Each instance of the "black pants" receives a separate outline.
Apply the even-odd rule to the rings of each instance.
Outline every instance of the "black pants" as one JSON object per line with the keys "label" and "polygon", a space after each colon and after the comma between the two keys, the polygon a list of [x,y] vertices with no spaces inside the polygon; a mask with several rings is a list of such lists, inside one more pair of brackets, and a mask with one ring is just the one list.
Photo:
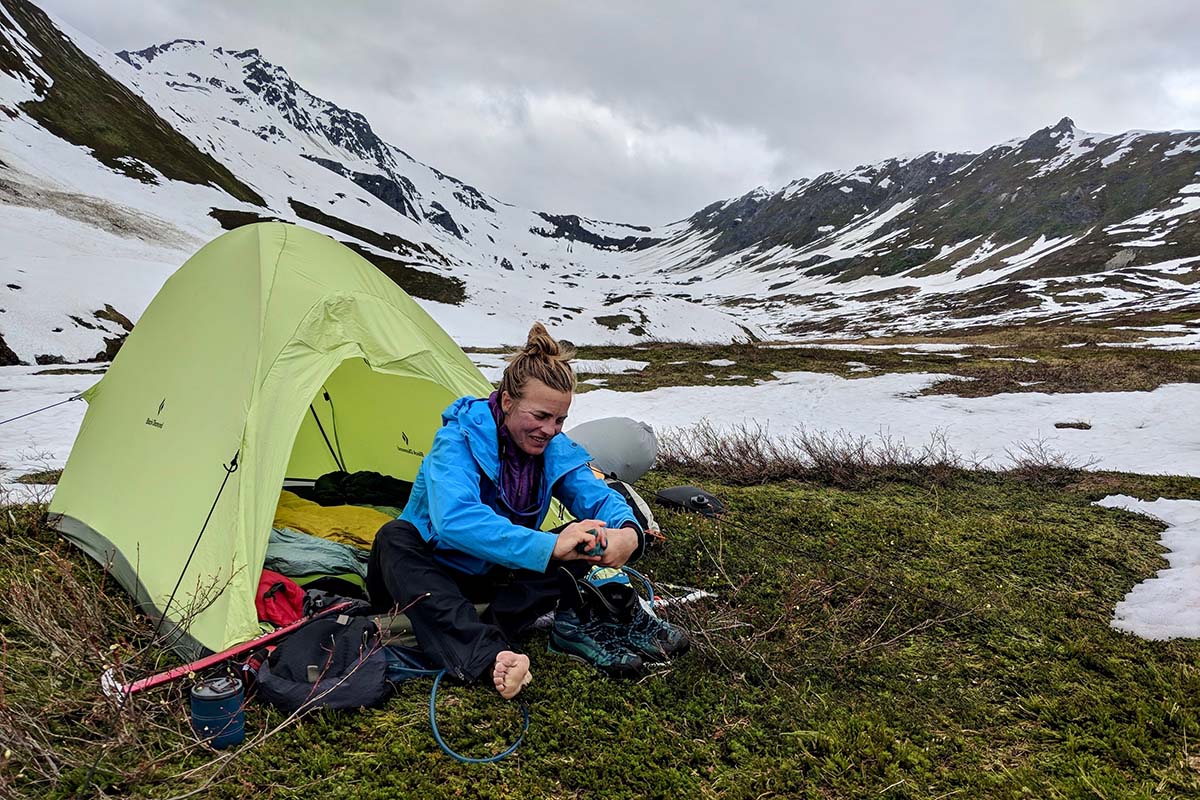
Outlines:
{"label": "black pants", "polygon": [[[432,545],[425,542],[414,525],[398,519],[385,524],[376,535],[371,551],[366,582],[372,605],[381,610],[413,605],[406,611],[421,649],[434,664],[463,682],[489,678],[498,652],[509,649],[539,616],[554,609],[560,594],[557,569],[564,566],[577,578],[585,575],[590,565],[583,561],[551,562],[545,573],[497,567],[485,575],[468,575],[434,561]],[[482,617],[475,611],[474,603],[491,603]]]}

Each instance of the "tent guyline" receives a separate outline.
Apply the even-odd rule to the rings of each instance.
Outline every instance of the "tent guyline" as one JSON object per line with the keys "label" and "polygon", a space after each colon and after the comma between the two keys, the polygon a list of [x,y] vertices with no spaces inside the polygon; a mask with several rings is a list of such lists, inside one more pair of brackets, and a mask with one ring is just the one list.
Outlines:
{"label": "tent guyline", "polygon": [[6,424],[56,407],[63,404],[74,401],[79,400],[83,398],[83,394],[79,394],[69,398],[36,410],[24,413],[6,420],[0,421],[0,425]]}
{"label": "tent guyline", "polygon": [[237,471],[240,449],[233,456],[229,464],[222,465],[226,473],[219,489],[213,501],[207,516],[198,534],[191,550],[181,570],[178,578],[167,601],[162,610],[152,638],[156,640],[163,623],[166,619],[168,611],[179,587],[193,558],[212,517],[213,512],[228,482],[230,475]]}

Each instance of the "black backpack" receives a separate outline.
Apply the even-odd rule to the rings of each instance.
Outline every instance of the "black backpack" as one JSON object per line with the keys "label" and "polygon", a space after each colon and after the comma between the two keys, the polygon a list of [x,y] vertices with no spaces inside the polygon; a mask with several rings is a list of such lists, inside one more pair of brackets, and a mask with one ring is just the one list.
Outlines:
{"label": "black backpack", "polygon": [[285,711],[292,712],[314,708],[346,709],[375,706],[388,697],[392,687],[386,679],[387,662],[376,623],[370,616],[351,616],[343,614],[315,619],[287,637],[266,659],[259,668],[255,684],[259,696]]}
{"label": "black backpack", "polygon": [[265,658],[259,650],[244,667],[246,679],[253,678],[253,686],[259,697],[290,713],[316,708],[347,709],[375,706],[389,697],[395,682],[423,676],[434,678],[430,701],[430,722],[435,739],[444,752],[465,763],[494,763],[513,753],[522,741],[529,726],[529,711],[524,702],[520,704],[523,727],[518,739],[501,753],[485,758],[468,758],[455,753],[442,739],[437,726],[435,704],[438,685],[445,671],[431,668],[421,653],[411,648],[389,645],[385,653],[377,623],[368,613],[369,604],[354,603],[347,614],[315,618],[290,635]]}

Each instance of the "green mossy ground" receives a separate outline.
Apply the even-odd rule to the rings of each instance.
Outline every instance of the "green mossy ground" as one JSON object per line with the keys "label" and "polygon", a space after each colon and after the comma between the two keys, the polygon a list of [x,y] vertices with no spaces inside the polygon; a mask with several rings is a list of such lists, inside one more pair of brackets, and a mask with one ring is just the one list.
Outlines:
{"label": "green mossy ground", "polygon": [[[518,754],[497,766],[462,766],[439,753],[425,722],[428,682],[410,682],[380,710],[310,716],[236,752],[218,774],[213,753],[187,745],[181,689],[158,690],[133,709],[147,724],[111,722],[112,709],[97,701],[97,664],[59,664],[18,617],[32,570],[48,571],[46,586],[89,585],[110,614],[128,614],[127,600],[82,556],[22,515],[3,522],[6,558],[0,568],[0,588],[15,601],[0,608],[5,657],[0,729],[22,708],[55,730],[65,751],[104,753],[89,781],[83,765],[52,781],[34,779],[38,769],[17,746],[0,764],[0,791],[33,797],[168,796],[198,788],[206,797],[813,797],[1185,797],[1200,792],[1195,751],[1200,741],[1200,641],[1147,642],[1108,627],[1114,606],[1134,585],[1165,566],[1157,540],[1162,526],[1146,517],[1091,505],[1111,493],[1200,499],[1200,480],[1092,473],[1063,488],[990,473],[961,473],[937,487],[917,479],[846,491],[809,483],[783,482],[750,487],[709,486],[730,503],[727,523],[661,511],[669,542],[639,565],[656,581],[701,587],[719,594],[673,617],[696,632],[694,650],[671,668],[636,682],[617,683],[545,650],[544,635],[529,643],[536,680],[527,692],[534,721]],[[455,746],[471,756],[495,752],[516,733],[516,711],[484,688],[449,687],[440,700],[441,728]],[[252,705],[247,720],[252,739],[283,721],[278,713]],[[687,475],[650,474],[646,489],[690,481]],[[96,647],[118,640],[123,651],[138,641],[99,631]]]}

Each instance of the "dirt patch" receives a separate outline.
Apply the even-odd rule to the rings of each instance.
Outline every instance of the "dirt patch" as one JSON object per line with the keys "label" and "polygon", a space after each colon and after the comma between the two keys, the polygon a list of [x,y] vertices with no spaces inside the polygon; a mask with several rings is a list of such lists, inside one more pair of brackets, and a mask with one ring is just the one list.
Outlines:
{"label": "dirt patch", "polygon": [[103,374],[105,368],[89,368],[67,367],[62,367],[36,371],[34,374],[39,375],[98,375]]}
{"label": "dirt patch", "polygon": [[922,394],[950,394],[965,397],[982,397],[996,394],[1029,392],[1058,393],[1131,391],[1150,391],[1167,383],[1200,383],[1200,361],[1193,352],[1129,348],[1082,347],[1055,351],[1023,351],[1026,355],[1035,357],[1035,362],[976,359],[950,365],[948,370],[959,376],[974,379],[969,381],[954,380],[941,382],[928,387]]}
{"label": "dirt patch", "polygon": [[24,484],[34,485],[57,484],[60,478],[62,473],[61,469],[31,473],[19,476],[13,482]]}
{"label": "dirt patch", "polygon": [[373,265],[411,296],[454,305],[461,305],[466,299],[465,286],[461,280],[416,268],[398,260],[380,255],[356,242],[341,242]]}
{"label": "dirt patch", "polygon": [[264,215],[247,211],[212,208],[209,212],[209,216],[213,217],[226,231],[233,230],[242,226],[262,222],[282,222],[283,220],[277,217]]}
{"label": "dirt patch", "polygon": [[116,356],[127,339],[127,335],[122,335],[117,337],[106,337],[104,340],[105,345],[103,349],[87,360],[90,362],[111,362]]}
{"label": "dirt patch", "polygon": [[21,182],[6,176],[0,176],[0,206],[10,206],[49,210],[69,219],[95,227],[117,236],[160,244],[182,250],[196,249],[200,244],[195,238],[166,221],[141,211],[92,196],[41,187],[31,182]]}
{"label": "dirt patch", "polygon": [[289,203],[293,210],[300,218],[338,231],[387,252],[400,256],[448,265],[449,261],[431,245],[414,243],[397,235],[385,232],[377,232],[352,223],[289,197]]}
{"label": "dirt patch", "polygon": [[109,304],[105,304],[104,308],[93,312],[93,314],[96,318],[108,321],[118,325],[128,332],[133,330],[134,325],[129,319],[114,308]]}

